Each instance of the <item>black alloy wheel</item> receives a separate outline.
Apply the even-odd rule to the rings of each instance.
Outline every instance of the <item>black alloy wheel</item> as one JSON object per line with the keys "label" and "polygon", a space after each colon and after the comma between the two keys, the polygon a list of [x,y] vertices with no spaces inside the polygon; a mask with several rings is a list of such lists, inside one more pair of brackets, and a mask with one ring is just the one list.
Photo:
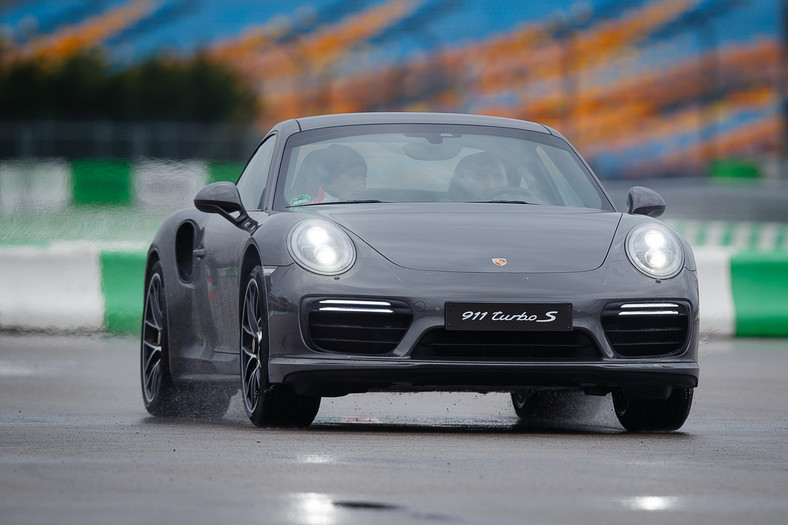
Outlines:
{"label": "black alloy wheel", "polygon": [[268,383],[268,341],[267,318],[261,266],[257,266],[250,273],[246,281],[241,308],[241,345],[240,354],[241,376],[241,389],[245,410],[252,423],[260,427],[305,427],[311,424],[319,409],[320,397],[298,395],[287,385]]}
{"label": "black alloy wheel", "polygon": [[178,403],[178,393],[171,376],[169,368],[169,358],[167,344],[167,310],[163,274],[161,264],[157,261],[151,269],[146,288],[141,339],[141,382],[144,405],[150,414],[163,417],[177,415]]}
{"label": "black alloy wheel", "polygon": [[168,329],[166,292],[161,263],[157,261],[151,268],[146,288],[141,337],[141,380],[143,399],[146,408],[150,414],[160,417],[220,418],[225,414],[237,387],[210,383],[176,383],[173,379],[169,363]]}
{"label": "black alloy wheel", "polygon": [[261,345],[264,339],[265,311],[259,281],[259,268],[255,268],[247,281],[242,306],[241,319],[241,389],[246,413],[253,421],[259,417],[259,407],[261,403],[261,391],[263,387],[264,380],[262,376],[261,356],[268,354],[266,349],[262,349]]}

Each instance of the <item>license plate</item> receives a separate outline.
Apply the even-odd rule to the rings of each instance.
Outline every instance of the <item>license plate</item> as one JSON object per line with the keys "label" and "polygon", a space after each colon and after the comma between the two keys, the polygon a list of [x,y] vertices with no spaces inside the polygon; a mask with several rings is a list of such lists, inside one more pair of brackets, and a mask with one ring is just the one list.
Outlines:
{"label": "license plate", "polygon": [[464,303],[446,302],[445,307],[445,324],[447,330],[523,331],[572,331],[572,303]]}

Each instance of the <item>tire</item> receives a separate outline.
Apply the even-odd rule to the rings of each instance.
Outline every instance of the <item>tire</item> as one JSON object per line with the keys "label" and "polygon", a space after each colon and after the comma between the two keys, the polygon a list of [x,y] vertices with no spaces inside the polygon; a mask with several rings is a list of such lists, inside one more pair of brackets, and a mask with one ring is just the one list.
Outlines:
{"label": "tire", "polygon": [[635,432],[646,431],[673,431],[679,429],[687,419],[691,408],[693,397],[693,388],[674,388],[667,399],[629,399],[621,390],[613,392],[613,402],[616,415],[623,427],[629,431]]}
{"label": "tire", "polygon": [[552,419],[560,417],[565,406],[564,397],[561,392],[557,391],[527,390],[520,390],[511,393],[512,403],[516,413],[522,420],[547,419]]}
{"label": "tire", "polygon": [[261,266],[256,266],[250,273],[244,283],[240,318],[241,322],[240,331],[241,392],[245,410],[251,422],[258,427],[306,427],[311,424],[318,412],[321,398],[317,397],[299,395],[286,385],[268,383],[268,332],[263,279]]}
{"label": "tire", "polygon": [[148,412],[156,417],[178,417],[221,418],[227,411],[230,401],[236,390],[222,385],[193,383],[179,384],[174,381],[170,370],[168,340],[167,308],[165,288],[161,263],[157,262],[152,266],[146,287],[141,338],[141,381],[143,401]]}
{"label": "tire", "polygon": [[141,360],[141,381],[143,401],[146,409],[152,415],[159,417],[172,417],[178,415],[179,393],[172,379],[169,366],[169,356],[167,340],[167,309],[162,267],[158,260],[151,269],[145,290],[140,356]]}

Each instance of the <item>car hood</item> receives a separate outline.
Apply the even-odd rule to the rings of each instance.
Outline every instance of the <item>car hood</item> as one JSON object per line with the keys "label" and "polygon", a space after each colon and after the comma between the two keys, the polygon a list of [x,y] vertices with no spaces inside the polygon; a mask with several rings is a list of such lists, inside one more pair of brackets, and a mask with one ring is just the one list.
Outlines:
{"label": "car hood", "polygon": [[342,205],[311,208],[310,212],[334,221],[359,237],[393,264],[416,270],[450,272],[514,272],[531,273],[588,271],[600,267],[604,261],[621,217],[620,213],[571,208],[514,204],[471,204],[431,203],[428,208],[417,204]]}

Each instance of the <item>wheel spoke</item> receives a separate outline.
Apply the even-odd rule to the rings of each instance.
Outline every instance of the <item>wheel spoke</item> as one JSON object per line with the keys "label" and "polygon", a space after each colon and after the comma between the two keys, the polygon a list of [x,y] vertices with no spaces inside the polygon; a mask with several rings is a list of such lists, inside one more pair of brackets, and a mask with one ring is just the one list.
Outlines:
{"label": "wheel spoke", "polygon": [[154,276],[150,284],[148,298],[149,298],[148,305],[150,314],[153,318],[153,322],[156,329],[160,329],[163,325],[162,318],[163,318],[161,304],[161,290],[160,283],[158,276]]}
{"label": "wheel spoke", "polygon": [[153,352],[161,351],[161,346],[148,340],[147,336],[143,342],[143,343],[145,347],[150,349],[152,353]]}
{"label": "wheel spoke", "polygon": [[251,378],[256,368],[259,367],[259,362],[256,357],[257,356],[253,356],[248,359],[244,361],[245,369],[244,377],[248,380]]}
{"label": "wheel spoke", "polygon": [[256,392],[254,380],[253,375],[247,381],[246,393],[246,397],[250,407],[252,407],[255,405],[256,397]]}
{"label": "wheel spoke", "polygon": [[257,357],[256,353],[254,352],[245,345],[242,347],[242,351],[244,352],[246,359],[247,357],[250,361],[252,359],[256,359]]}
{"label": "wheel spoke", "polygon": [[250,293],[248,299],[246,303],[246,318],[248,322],[248,328],[250,335],[254,335],[260,330],[256,312],[257,308],[257,297],[255,293],[251,293],[251,288]]}
{"label": "wheel spoke", "polygon": [[153,394],[158,388],[159,381],[160,375],[160,361],[156,361],[149,372],[145,374],[145,391],[149,396]]}
{"label": "wheel spoke", "polygon": [[260,389],[260,372],[259,363],[257,363],[251,371],[245,376],[244,387],[245,400],[248,408],[252,409],[256,406]]}
{"label": "wheel spoke", "polygon": [[249,327],[245,325],[249,323],[245,323],[242,329],[244,333],[251,337],[254,337],[255,333],[252,331],[250,327]]}
{"label": "wheel spoke", "polygon": [[150,369],[152,363],[160,361],[161,347],[156,346],[148,344],[146,341],[145,345],[152,350],[149,352],[145,352],[144,356],[143,369],[147,374]]}

